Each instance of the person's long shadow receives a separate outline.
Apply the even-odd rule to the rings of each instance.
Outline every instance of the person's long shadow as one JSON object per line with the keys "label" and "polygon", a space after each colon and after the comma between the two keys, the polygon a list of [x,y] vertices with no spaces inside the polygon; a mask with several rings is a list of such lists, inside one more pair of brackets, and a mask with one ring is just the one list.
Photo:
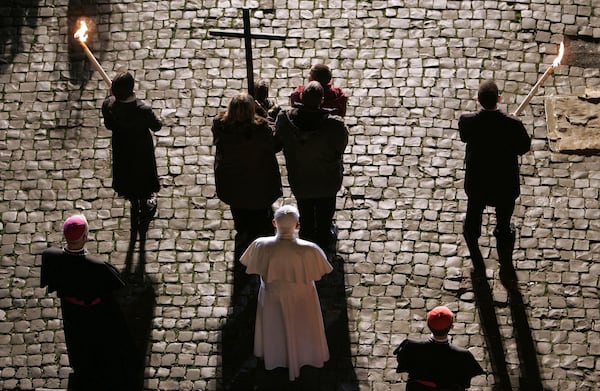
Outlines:
{"label": "person's long shadow", "polygon": [[[501,262],[500,276],[501,282],[508,292],[508,301],[512,317],[513,329],[520,365],[519,390],[538,391],[545,390],[541,379],[535,346],[531,333],[523,298],[518,288],[518,282],[516,273],[511,260]],[[495,304],[490,286],[487,279],[483,265],[483,260],[479,251],[471,251],[474,267],[471,276],[476,302],[479,312],[482,329],[489,351],[489,355],[495,381],[494,390],[503,391],[509,391],[513,389],[511,383],[506,362],[504,346],[495,311]]]}
{"label": "person's long shadow", "polygon": [[545,389],[542,383],[536,349],[529,324],[526,310],[523,298],[519,290],[517,276],[511,260],[501,266],[500,273],[500,279],[507,291],[513,324],[513,332],[515,337],[520,365],[519,390],[543,391]]}
{"label": "person's long shadow", "polygon": [[0,6],[0,73],[4,72],[7,64],[12,63],[17,54],[23,49],[22,44],[23,28],[35,29],[38,18],[40,0],[3,0]]}
{"label": "person's long shadow", "polygon": [[[126,259],[125,267],[121,274],[126,285],[119,293],[118,298],[134,341],[136,352],[135,363],[132,367],[134,372],[135,387],[134,391],[140,391],[145,389],[144,371],[149,359],[152,324],[156,302],[155,282],[145,271],[145,252],[146,230],[139,233],[140,240],[139,245],[139,263],[135,268],[135,272],[131,272],[136,241],[130,241]],[[134,232],[137,228],[133,224],[131,237],[137,236]]]}
{"label": "person's long shadow", "polygon": [[256,373],[259,361],[253,355],[254,337],[259,281],[258,275],[250,275],[245,272],[245,267],[236,259],[234,260],[233,275],[232,310],[221,332],[222,389],[235,391],[254,390]]}
{"label": "person's long shadow", "polygon": [[[86,85],[92,78],[95,71],[78,40],[74,37],[74,33],[80,28],[78,20],[83,19],[89,27],[87,44],[92,53],[100,62],[110,41],[111,23],[111,7],[110,0],[103,1],[93,0],[69,0],[67,8],[67,28],[60,30],[65,31],[66,37],[68,61],[68,69],[61,70],[60,74],[61,80],[66,83],[60,87],[66,89],[68,95],[65,100],[60,101],[62,113],[56,121],[53,127],[67,138],[79,138],[80,132],[86,131],[86,127],[82,126],[84,119],[82,108],[89,96],[89,92],[86,92]],[[61,57],[61,62],[65,59]],[[99,81],[99,85],[104,84]]]}
{"label": "person's long shadow", "polygon": [[[110,1],[86,0],[70,0],[68,4],[67,15],[68,30],[69,80],[73,85],[79,85],[82,90],[90,79],[95,71],[87,57],[78,40],[74,38],[74,33],[80,27],[77,23],[79,19],[83,19],[88,25],[89,31],[89,39],[87,43],[93,54],[99,58],[110,40]],[[103,28],[97,28],[100,24]]]}
{"label": "person's long shadow", "polygon": [[344,261],[342,257],[336,255],[332,261],[333,271],[317,283],[317,288],[321,302],[327,340],[330,352],[330,360],[326,362],[325,367],[316,373],[318,388],[311,388],[315,390],[328,390],[347,391],[359,389],[358,381],[352,361],[350,334],[348,328],[347,299],[345,285]]}
{"label": "person's long shadow", "polygon": [[488,352],[495,380],[494,390],[503,391],[508,391],[512,390],[507,368],[504,348],[494,307],[494,302],[491,288],[484,273],[479,269],[474,269],[471,273],[471,278],[475,295],[476,304],[478,308],[481,325],[484,337],[488,348]]}

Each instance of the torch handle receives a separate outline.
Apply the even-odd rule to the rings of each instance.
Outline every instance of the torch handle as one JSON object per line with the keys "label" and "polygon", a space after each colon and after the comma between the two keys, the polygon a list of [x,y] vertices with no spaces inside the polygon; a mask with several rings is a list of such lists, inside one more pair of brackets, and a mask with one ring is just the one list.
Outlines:
{"label": "torch handle", "polygon": [[112,85],[112,82],[97,60],[92,53],[88,47],[85,43],[80,41],[80,43],[89,60],[90,60],[96,69],[101,75],[107,86],[110,89]]}
{"label": "torch handle", "polygon": [[542,76],[536,83],[526,97],[520,104],[517,108],[513,113],[513,115],[518,116],[523,110],[533,97],[539,88],[545,81],[555,69],[554,65],[551,65]]}

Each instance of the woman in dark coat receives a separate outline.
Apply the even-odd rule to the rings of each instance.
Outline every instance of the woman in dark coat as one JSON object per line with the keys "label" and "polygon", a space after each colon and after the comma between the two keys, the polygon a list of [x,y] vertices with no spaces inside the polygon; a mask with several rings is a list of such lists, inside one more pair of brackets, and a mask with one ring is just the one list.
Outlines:
{"label": "woman in dark coat", "polygon": [[277,152],[272,129],[264,118],[257,116],[255,112],[256,102],[247,94],[243,93],[232,98],[227,111],[218,115],[213,122],[212,131],[216,152],[214,165],[217,196],[224,202],[230,206],[236,231],[235,260],[237,261],[250,243],[258,237],[272,235],[274,229],[272,225],[273,215],[272,203],[282,195],[280,174],[275,154]]}
{"label": "woman in dark coat", "polygon": [[246,267],[240,263],[240,257],[255,238],[274,235],[272,204],[282,195],[281,182],[278,164],[275,156],[277,151],[272,129],[265,118],[256,115],[256,102],[249,94],[242,93],[232,98],[226,112],[219,114],[214,120],[212,128],[213,140],[216,149],[214,166],[216,189],[218,198],[230,206],[236,231],[234,257],[233,278],[232,311],[223,329],[222,340],[223,349],[222,357],[224,389],[238,389],[246,377],[238,375],[248,366],[247,362],[256,360],[253,355],[253,345],[258,289],[259,283],[256,275],[248,275],[245,271]]}
{"label": "woman in dark coat", "polygon": [[[143,257],[143,245],[146,233],[151,220],[156,212],[156,201],[152,195],[160,189],[155,156],[153,137],[150,131],[156,132],[161,129],[162,124],[149,106],[135,96],[133,91],[134,85],[133,76],[129,73],[122,73],[115,77],[112,83],[112,95],[105,100],[102,107],[102,112],[106,128],[112,131],[113,189],[121,196],[129,200],[131,204],[131,241],[134,245],[139,230],[140,236],[140,256]],[[129,261],[132,254],[128,254]],[[130,245],[131,252],[134,247]],[[129,263],[126,268],[130,267]]]}

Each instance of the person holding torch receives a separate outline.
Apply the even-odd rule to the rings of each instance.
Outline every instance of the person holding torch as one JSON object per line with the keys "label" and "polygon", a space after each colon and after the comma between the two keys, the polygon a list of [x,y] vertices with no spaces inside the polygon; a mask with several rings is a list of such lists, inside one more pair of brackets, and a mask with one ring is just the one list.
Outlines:
{"label": "person holding torch", "polygon": [[[153,112],[151,108],[134,95],[134,77],[129,73],[121,73],[112,80],[111,95],[103,102],[102,111],[106,128],[112,131],[113,189],[121,196],[129,200],[131,204],[131,240],[134,244],[139,232],[140,238],[140,260],[144,257],[142,245],[145,241],[145,236],[150,223],[156,212],[156,200],[152,195],[160,189],[155,156],[153,138],[150,131],[156,132],[161,129],[162,123]],[[140,274],[144,270],[137,270]],[[143,267],[142,261],[139,267]]]}
{"label": "person holding torch", "polygon": [[480,85],[477,98],[482,107],[479,112],[463,114],[458,123],[461,140],[466,143],[466,153],[465,157],[466,169],[464,185],[468,200],[463,232],[473,263],[474,270],[478,276],[485,276],[485,267],[478,244],[478,239],[481,234],[482,216],[485,206],[494,206],[496,215],[496,226],[494,232],[497,242],[497,247],[501,273],[503,265],[512,262],[512,254],[515,238],[515,231],[510,222],[515,205],[515,201],[520,193],[519,169],[518,156],[522,155],[530,150],[531,140],[521,120],[515,116],[504,113],[497,106],[501,99],[496,83],[490,79]]}

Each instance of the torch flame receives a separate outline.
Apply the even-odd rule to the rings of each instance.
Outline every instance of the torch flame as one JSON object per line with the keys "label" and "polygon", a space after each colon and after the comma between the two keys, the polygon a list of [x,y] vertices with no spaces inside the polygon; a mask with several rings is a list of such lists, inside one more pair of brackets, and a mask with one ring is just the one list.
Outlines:
{"label": "torch flame", "polygon": [[82,42],[86,42],[86,41],[88,37],[87,31],[88,33],[88,28],[86,22],[83,20],[79,20],[80,28],[75,32],[74,37],[74,38],[79,40]]}
{"label": "torch flame", "polygon": [[565,43],[561,42],[558,55],[557,56],[553,62],[553,67],[555,68],[559,66],[560,64],[564,54],[564,44]]}

